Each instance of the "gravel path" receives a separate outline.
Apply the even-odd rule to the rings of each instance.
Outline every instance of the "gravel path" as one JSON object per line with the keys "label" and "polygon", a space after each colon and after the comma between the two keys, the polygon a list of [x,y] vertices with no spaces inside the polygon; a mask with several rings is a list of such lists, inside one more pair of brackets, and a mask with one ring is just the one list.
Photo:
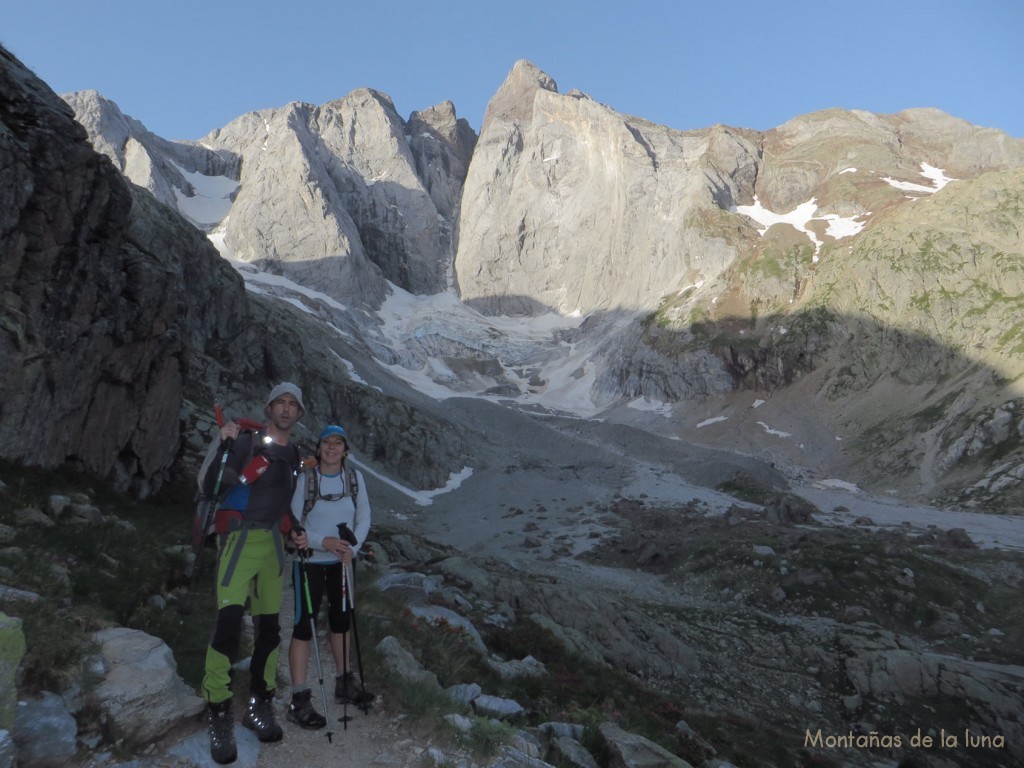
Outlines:
{"label": "gravel path", "polygon": [[[378,695],[374,705],[366,714],[351,705],[346,709],[351,720],[346,725],[338,721],[344,711],[343,706],[334,702],[334,662],[329,650],[326,631],[319,627],[320,649],[329,719],[327,727],[319,730],[307,730],[286,720],[285,714],[290,696],[285,686],[280,687],[277,702],[278,719],[284,731],[284,738],[280,743],[260,745],[257,768],[309,768],[332,765],[363,766],[387,766],[391,768],[419,768],[423,761],[422,755],[433,743],[423,725],[408,722],[392,711],[385,691],[371,679],[366,686]],[[285,589],[281,612],[282,632],[282,649],[279,659],[279,680],[290,680],[287,657],[294,606],[292,589]],[[311,655],[309,675],[315,709],[322,714],[324,710],[315,661]]]}

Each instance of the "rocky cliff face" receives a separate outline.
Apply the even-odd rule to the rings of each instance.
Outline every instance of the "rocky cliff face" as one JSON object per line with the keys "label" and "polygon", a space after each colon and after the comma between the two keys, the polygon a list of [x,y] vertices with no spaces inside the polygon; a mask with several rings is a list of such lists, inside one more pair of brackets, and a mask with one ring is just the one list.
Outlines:
{"label": "rocky cliff face", "polygon": [[[46,467],[74,461],[143,497],[162,487],[172,475],[185,438],[205,442],[201,429],[212,430],[212,403],[227,401],[231,416],[260,416],[264,395],[277,380],[293,379],[306,389],[310,423],[331,418],[364,427],[356,443],[399,476],[428,488],[443,484],[465,451],[452,431],[431,417],[352,381],[338,352],[330,352],[330,334],[269,298],[248,299],[241,279],[200,231],[148,192],[129,184],[106,156],[97,154],[67,105],[7,52],[0,49],[0,180],[0,276],[3,292],[0,386],[0,456]],[[422,452],[431,458],[411,463],[408,455]]]}
{"label": "rocky cliff face", "polygon": [[[622,115],[576,91],[560,94],[553,79],[527,62],[517,62],[488,107],[479,141],[448,103],[400,119],[387,96],[365,88],[321,107],[297,104],[244,116],[195,145],[161,141],[93,95],[70,100],[102,149],[130,176],[187,212],[212,177],[232,180],[228,214],[210,232],[224,252],[278,271],[351,307],[378,308],[393,284],[423,296],[455,284],[463,302],[485,314],[533,316],[549,311],[586,320],[539,343],[529,330],[451,324],[441,312],[397,339],[378,334],[383,316],[325,308],[363,354],[416,371],[451,391],[499,395],[527,402],[565,377],[589,382],[590,414],[637,397],[662,406],[667,417],[646,427],[699,440],[688,426],[697,402],[713,407],[746,390],[765,394],[813,424],[812,433],[843,438],[841,450],[813,451],[814,471],[854,471],[858,483],[965,503],[991,503],[1023,477],[1018,418],[1005,430],[983,426],[1019,409],[1018,281],[1014,265],[1024,250],[1012,222],[1018,214],[1024,142],[925,108],[887,116],[838,109],[802,116],[764,133],[718,126],[684,133]],[[737,427],[715,442],[748,451],[752,438]],[[779,459],[804,463],[799,434]],[[130,162],[129,146],[146,147],[146,162]],[[193,185],[191,198],[174,173]]]}
{"label": "rocky cliff face", "polygon": [[[476,473],[423,516],[388,514],[422,534],[486,555],[485,568],[430,556],[407,559],[474,586],[482,616],[527,613],[575,650],[666,684],[695,711],[742,713],[799,735],[810,713],[839,732],[889,722],[907,733],[927,711],[935,727],[968,720],[1019,744],[1019,622],[1010,608],[1021,578],[1017,559],[974,547],[964,530],[911,532],[897,523],[823,530],[804,501],[780,494],[797,465],[910,497],[1019,512],[1024,484],[1022,241],[1024,158],[1021,142],[926,110],[885,117],[837,111],[805,116],[764,135],[719,127],[684,134],[623,117],[579,94],[559,95],[549,76],[518,64],[490,106],[479,145],[446,105],[399,120],[386,97],[366,90],[320,108],[299,104],[242,118],[207,139],[216,149],[163,145],[105,106],[89,125],[113,133],[97,155],[62,101],[0,49],[0,456],[47,467],[75,461],[144,497],[186,468],[214,430],[211,405],[223,401],[229,415],[259,416],[269,385],[290,378],[302,385],[309,414],[296,436],[306,443],[325,420],[344,422],[367,463],[418,488],[436,488],[465,466]],[[210,237],[333,294],[248,290],[203,234],[161,200],[160,177],[178,211],[187,210],[215,176],[232,182],[230,217]],[[426,293],[446,283],[455,222],[460,237],[454,266],[464,297],[487,312],[588,311],[586,321],[546,327],[467,313],[456,297],[405,296],[376,314],[365,310],[395,283]],[[585,386],[594,404],[645,398],[642,408],[606,408],[599,419],[565,418],[537,403],[546,388],[577,393]],[[430,385],[446,380],[519,411],[470,399],[441,404],[395,379],[404,364]],[[147,163],[129,161],[132,140],[148,158],[153,194],[122,179]],[[733,503],[722,488],[766,496],[763,509]],[[427,320],[372,335],[419,309],[430,306]],[[385,508],[400,494],[382,483],[376,500]],[[336,300],[348,294],[367,301],[354,312]]]}
{"label": "rocky cliff face", "polygon": [[93,91],[65,96],[80,121],[96,139],[95,144],[126,176],[211,233],[225,254],[268,267],[342,300],[377,306],[386,294],[386,280],[416,293],[436,293],[447,288],[454,219],[476,137],[465,121],[458,119],[450,102],[413,114],[407,124],[397,115],[389,96],[363,88],[321,107],[298,103],[246,115],[197,142],[169,142],[159,138]]}
{"label": "rocky cliff face", "polygon": [[145,193],[131,188],[106,158],[95,153],[67,106],[6,52],[0,49],[2,112],[0,248],[4,297],[0,356],[5,361],[0,374],[0,455],[46,466],[72,460],[144,495],[165,480],[177,454],[178,414],[189,348],[235,332],[240,318],[235,305],[209,300],[220,292],[240,291],[240,280],[214,256],[203,235]]}
{"label": "rocky cliff face", "polygon": [[[435,205],[433,194],[451,216],[452,198],[457,198],[462,179],[455,175],[445,177],[431,168],[439,162],[459,171],[465,153],[465,124],[455,120],[453,112],[437,122],[443,131],[445,118],[451,126],[445,135],[421,119],[416,144],[411,143],[406,124],[397,114],[389,97],[369,89],[359,89],[342,99],[317,107],[300,104],[247,116],[203,139],[204,143],[242,156],[241,186],[225,227],[224,242],[232,254],[247,261],[274,262],[307,284],[339,297],[377,303],[384,294],[384,278],[414,293],[433,293],[444,290],[451,239],[450,223]],[[426,132],[438,146],[427,145]],[[418,166],[430,175],[421,179]]]}
{"label": "rocky cliff face", "polygon": [[[649,318],[640,343],[613,368],[622,379],[643,359],[650,374],[634,391],[663,397],[706,350],[714,351],[738,388],[753,390],[828,421],[836,433],[858,436],[842,453],[842,471],[868,486],[876,483],[957,503],[1011,508],[1018,503],[1023,465],[1020,418],[1010,416],[1007,429],[982,429],[998,412],[1008,415],[1020,410],[1020,393],[1014,384],[1024,371],[1024,359],[1018,339],[1023,313],[1019,265],[1024,246],[1018,228],[1024,184],[1020,146],[980,129],[974,140],[939,149],[902,135],[918,119],[953,130],[960,122],[927,111],[884,121],[870,120],[869,132],[886,126],[886,140],[867,139],[860,114],[823,115],[780,128],[788,138],[770,137],[780,167],[767,166],[757,186],[759,204],[770,199],[784,213],[803,195],[818,194],[837,213],[820,215],[807,207],[800,232],[792,224],[764,217],[765,206],[739,208],[761,217],[765,227],[736,263],[715,282],[682,296],[671,297]],[[941,186],[908,172],[907,151],[949,165],[945,173],[958,178]],[[833,216],[863,226],[863,230],[834,238]],[[844,146],[852,147],[830,173],[824,173],[825,162]],[[798,144],[793,135],[808,132],[808,121],[817,127]],[[790,190],[805,183],[811,184],[795,198]],[[886,163],[872,169],[865,161]]]}
{"label": "rocky cliff face", "polygon": [[707,237],[695,222],[701,210],[727,208],[752,194],[759,152],[756,134],[720,127],[686,134],[622,115],[580,93],[559,94],[551,78],[524,61],[518,62],[489,106],[466,184],[454,267],[462,298],[487,313],[530,314],[553,309],[565,314],[615,310],[633,312],[653,307],[666,292],[715,277],[737,258],[737,247],[720,236]]}
{"label": "rocky cliff face", "polygon": [[[532,314],[550,310],[588,315],[593,328],[602,316],[619,328],[593,355],[595,400],[610,403],[623,397],[666,403],[705,401],[742,388],[788,399],[793,413],[811,408],[837,435],[852,431],[864,438],[845,447],[834,471],[846,472],[852,462],[856,481],[967,503],[1012,505],[1024,471],[1019,418],[1006,430],[983,429],[995,414],[1019,411],[1020,392],[1011,385],[1022,373],[1017,339],[1021,313],[1018,263],[1024,247],[1014,222],[1020,215],[1024,142],[925,108],[884,116],[835,109],[800,117],[763,134],[720,127],[683,133],[620,115],[578,93],[559,95],[551,77],[520,61],[496,95],[488,111],[466,185],[455,266],[461,297],[486,313]],[[997,454],[1002,460],[979,479],[978,468]]]}
{"label": "rocky cliff face", "polygon": [[[149,131],[140,122],[123,114],[116,104],[94,91],[84,91],[65,95],[64,99],[74,110],[75,118],[87,131],[95,149],[110,158],[116,168],[134,183],[149,190],[160,202],[176,209],[195,226],[205,231],[219,223],[229,207],[231,193],[238,183],[241,158],[228,152],[218,152],[197,144],[164,140]],[[220,190],[214,194],[204,186],[196,188],[200,179],[220,179]]]}

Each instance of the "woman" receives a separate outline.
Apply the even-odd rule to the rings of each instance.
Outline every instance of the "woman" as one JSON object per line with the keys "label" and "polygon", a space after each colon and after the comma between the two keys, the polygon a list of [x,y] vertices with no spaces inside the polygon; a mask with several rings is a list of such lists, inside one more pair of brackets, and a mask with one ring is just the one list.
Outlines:
{"label": "woman", "polygon": [[[315,642],[311,617],[306,598],[307,588],[313,618],[317,616],[323,596],[327,596],[330,644],[337,672],[335,695],[339,701],[347,700],[358,704],[371,702],[375,695],[356,688],[354,676],[350,669],[347,637],[352,621],[351,603],[344,599],[344,590],[352,587],[343,583],[344,573],[352,573],[351,566],[370,528],[370,506],[362,473],[346,466],[348,439],[344,428],[330,424],[319,434],[317,450],[318,466],[300,476],[292,500],[292,511],[304,530],[309,545],[302,558],[294,563],[295,605],[295,624],[289,649],[292,698],[287,715],[288,720],[309,729],[323,728],[326,718],[314,710],[307,674],[311,641]],[[313,485],[307,495],[307,485]]]}

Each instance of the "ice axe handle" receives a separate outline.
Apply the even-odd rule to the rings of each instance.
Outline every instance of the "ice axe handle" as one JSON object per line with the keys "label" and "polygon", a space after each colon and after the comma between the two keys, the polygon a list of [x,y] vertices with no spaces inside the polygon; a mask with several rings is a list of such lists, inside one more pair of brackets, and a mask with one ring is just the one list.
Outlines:
{"label": "ice axe handle", "polygon": [[[218,430],[222,429],[225,423],[222,406],[219,404],[215,404],[214,408],[216,420],[218,426]],[[233,444],[233,438],[227,438],[222,441],[222,447],[224,451],[224,456],[222,461],[226,461],[227,452],[228,452]]]}

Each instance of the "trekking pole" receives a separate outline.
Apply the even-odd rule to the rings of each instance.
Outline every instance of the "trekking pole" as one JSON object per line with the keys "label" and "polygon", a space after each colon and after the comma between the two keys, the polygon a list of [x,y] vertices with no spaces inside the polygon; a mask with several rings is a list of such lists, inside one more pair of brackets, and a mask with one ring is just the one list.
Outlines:
{"label": "trekking pole", "polygon": [[357,707],[368,715],[371,704],[367,700],[361,653],[359,639],[354,601],[353,569],[351,563],[343,565],[343,594],[351,612],[351,625],[360,680],[361,694],[361,701],[356,703]]}
{"label": "trekking pole", "polygon": [[[190,580],[190,587],[194,586],[195,579],[199,571],[203,552],[206,548],[205,541],[208,531],[214,518],[224,474],[233,439],[229,438],[223,441],[223,453],[211,497],[206,502],[206,508],[202,518],[201,527],[195,534],[193,545],[195,552]],[[218,429],[223,428],[224,424],[223,412],[220,404],[215,404],[214,408]]]}
{"label": "trekking pole", "polygon": [[[328,723],[330,721],[327,698],[325,693],[323,673],[319,649],[318,637],[315,619],[313,615],[308,576],[306,565],[306,557],[300,549],[300,569],[302,574],[306,611],[309,616],[312,632],[312,643],[314,651],[325,718]],[[326,734],[328,741],[332,743],[333,732],[328,728]]]}
{"label": "trekking pole", "polygon": [[[348,715],[347,708],[349,696],[348,697],[349,651],[347,637],[348,632],[344,632],[341,637],[343,666],[342,675],[342,688],[344,695],[342,696],[343,710],[343,714],[339,721],[343,723],[343,727],[347,732],[347,724],[352,718]],[[343,611],[344,609],[344,584],[343,586]]]}

